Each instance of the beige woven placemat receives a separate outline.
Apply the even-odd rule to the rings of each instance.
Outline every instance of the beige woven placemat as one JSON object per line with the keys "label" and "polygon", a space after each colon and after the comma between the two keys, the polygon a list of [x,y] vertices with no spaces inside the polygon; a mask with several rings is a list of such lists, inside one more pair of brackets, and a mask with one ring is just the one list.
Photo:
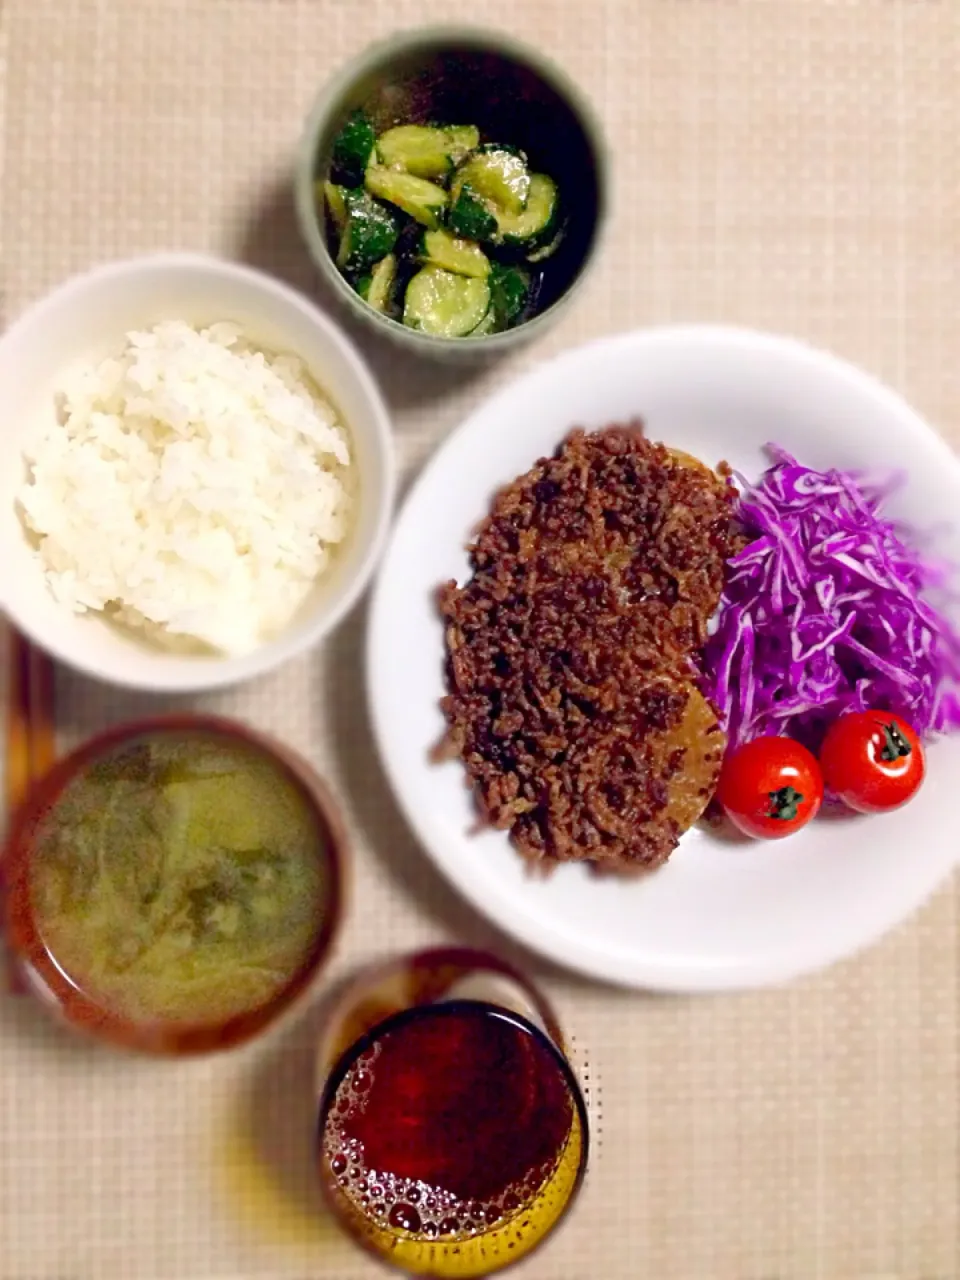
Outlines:
{"label": "beige woven placemat", "polygon": [[[242,257],[312,289],[291,216],[287,180],[298,128],[319,82],[371,38],[426,20],[467,19],[505,26],[557,56],[595,98],[615,147],[617,200],[604,261],[574,310],[537,348],[476,376],[424,367],[365,342],[396,412],[398,445],[409,475],[472,404],[533,360],[601,333],[667,319],[718,319],[786,330],[846,354],[890,381],[960,444],[960,140],[960,4],[954,0],[4,0],[2,11],[2,296],[8,316],[69,272],[102,258],[160,247],[208,249]],[[587,1051],[604,1121],[586,1193],[563,1236],[521,1270],[533,1280],[952,1280],[960,1275],[960,921],[957,883],[871,953],[780,992],[675,1000],[609,991],[530,962]],[[310,1154],[311,1017],[272,1043],[227,1058],[174,1066],[117,1057],[81,1046],[51,1027],[29,1000],[0,997],[0,1279],[11,1280],[355,1279],[380,1273],[315,1216]],[[359,664],[362,612],[321,653],[247,689],[205,703],[273,729],[316,760],[345,799],[357,848],[357,892],[336,974],[373,955],[448,936],[501,945],[440,881],[405,830],[379,772],[365,719]],[[63,675],[59,685],[61,735],[66,743],[145,704]]]}

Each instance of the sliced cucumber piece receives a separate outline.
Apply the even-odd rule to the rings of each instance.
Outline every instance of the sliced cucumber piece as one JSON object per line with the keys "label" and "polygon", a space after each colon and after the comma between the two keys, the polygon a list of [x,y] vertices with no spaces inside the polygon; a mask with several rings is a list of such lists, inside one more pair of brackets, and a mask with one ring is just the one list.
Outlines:
{"label": "sliced cucumber piece", "polygon": [[389,254],[376,264],[371,275],[369,288],[366,297],[368,304],[374,309],[381,312],[386,312],[390,309],[394,287],[397,276],[397,260],[394,254]]}
{"label": "sliced cucumber piece", "polygon": [[480,140],[479,130],[472,125],[464,126],[448,126],[445,130],[448,141],[449,155],[454,164],[459,164],[473,151],[479,146]]}
{"label": "sliced cucumber piece", "polygon": [[535,174],[531,176],[526,206],[520,213],[498,212],[497,219],[500,234],[504,243],[527,249],[536,248],[538,242],[546,242],[555,231],[558,208],[558,193],[556,183],[547,175]]}
{"label": "sliced cucumber piece", "polygon": [[522,315],[527,305],[530,294],[531,282],[529,274],[520,267],[497,265],[493,268],[490,277],[491,304],[501,328],[507,328],[516,322]]}
{"label": "sliced cucumber piece", "polygon": [[541,237],[535,237],[531,243],[540,246],[527,252],[525,256],[528,262],[535,264],[547,260],[557,251],[565,236],[567,227],[560,224],[547,241],[541,244]]}
{"label": "sliced cucumber piece", "polygon": [[463,188],[469,186],[476,196],[491,203],[495,212],[503,212],[514,216],[522,213],[527,203],[531,180],[524,157],[508,148],[494,146],[483,148],[460,165],[454,177],[451,189],[452,198],[456,200]]}
{"label": "sliced cucumber piece", "polygon": [[403,320],[408,326],[439,337],[462,337],[474,331],[489,309],[491,294],[486,280],[456,274],[434,265],[427,265],[412,278],[406,290]]}
{"label": "sliced cucumber piece", "polygon": [[498,320],[496,311],[491,304],[483,318],[477,326],[470,332],[469,337],[480,337],[497,331],[498,327]]}
{"label": "sliced cucumber piece", "polygon": [[448,195],[442,187],[411,174],[375,166],[367,169],[364,179],[368,192],[395,205],[431,230],[439,225],[440,215],[448,203]]}
{"label": "sliced cucumber piece", "polygon": [[333,152],[333,163],[339,175],[349,186],[358,185],[362,182],[363,174],[376,141],[375,131],[369,119],[362,110],[358,109],[351,114],[343,126],[334,143]]}
{"label": "sliced cucumber piece", "polygon": [[380,162],[383,166],[401,170],[422,178],[445,178],[454,166],[450,156],[450,141],[446,131],[432,127],[417,125],[401,125],[385,131],[376,141]]}
{"label": "sliced cucumber piece", "polygon": [[[400,125],[386,131],[377,141],[378,161],[385,167],[401,170],[426,179],[445,179],[456,165],[460,163],[479,146],[479,130],[474,126],[452,126],[448,128],[419,125]],[[371,163],[378,163],[376,157]]]}
{"label": "sliced cucumber piece", "polygon": [[346,211],[346,218],[340,241],[337,264],[340,269],[351,273],[362,271],[381,259],[392,251],[398,236],[398,228],[395,216],[387,209],[380,205],[362,190],[347,190],[344,195]]}
{"label": "sliced cucumber piece", "polygon": [[317,184],[317,191],[318,201],[322,201],[325,205],[330,218],[335,228],[342,233],[347,218],[346,199],[347,189],[328,181]]}
{"label": "sliced cucumber piece", "polygon": [[487,206],[476,197],[470,187],[466,186],[460,190],[451,209],[448,220],[451,230],[458,235],[470,239],[484,241],[498,237],[498,228],[497,219]]}
{"label": "sliced cucumber piece", "polygon": [[462,275],[483,278],[489,274],[490,262],[478,245],[469,240],[456,237],[443,229],[424,232],[423,241],[424,256],[427,260],[445,269]]}

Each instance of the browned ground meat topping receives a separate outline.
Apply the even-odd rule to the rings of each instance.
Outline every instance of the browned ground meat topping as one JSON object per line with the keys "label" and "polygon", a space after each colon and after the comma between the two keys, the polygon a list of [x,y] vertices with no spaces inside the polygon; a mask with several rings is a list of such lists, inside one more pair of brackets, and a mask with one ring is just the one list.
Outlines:
{"label": "browned ground meat topping", "polygon": [[509,830],[522,855],[545,867],[558,860],[588,860],[603,869],[623,871],[651,868],[668,858],[683,831],[699,816],[714,790],[725,743],[714,712],[696,690],[692,663],[722,590],[724,565],[732,549],[734,492],[698,461],[645,440],[638,427],[611,427],[596,433],[573,432],[552,458],[543,459],[499,494],[469,549],[473,576],[463,588],[450,581],[439,593],[448,652],[447,751],[463,758],[484,820]]}

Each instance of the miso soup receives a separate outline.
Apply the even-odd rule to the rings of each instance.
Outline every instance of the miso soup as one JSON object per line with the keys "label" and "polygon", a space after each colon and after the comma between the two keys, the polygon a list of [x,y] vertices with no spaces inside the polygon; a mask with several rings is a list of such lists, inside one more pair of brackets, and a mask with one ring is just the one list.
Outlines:
{"label": "miso soup", "polygon": [[67,786],[40,825],[31,866],[31,890],[36,920],[47,949],[65,975],[91,998],[129,1020],[216,1024],[270,1004],[309,962],[330,905],[329,860],[325,832],[307,796],[279,763],[257,748],[236,739],[178,731],[126,742],[93,763]]}

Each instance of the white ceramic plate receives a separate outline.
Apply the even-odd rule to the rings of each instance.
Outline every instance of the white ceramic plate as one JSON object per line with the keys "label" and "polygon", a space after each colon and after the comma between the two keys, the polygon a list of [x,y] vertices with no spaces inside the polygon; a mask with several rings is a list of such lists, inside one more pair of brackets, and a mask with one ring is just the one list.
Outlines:
{"label": "white ceramic plate", "polygon": [[[947,446],[894,392],[836,358],[784,339],[726,328],[681,328],[637,332],[597,342],[543,365],[490,399],[451,436],[427,465],[401,513],[375,589],[368,640],[368,686],[375,731],[385,766],[407,818],[435,863],[474,906],[530,948],[589,975],[628,985],[686,992],[776,983],[833,961],[871,942],[917,907],[950,872],[960,851],[955,782],[960,773],[960,738],[941,740],[930,749],[927,781],[914,803],[886,817],[823,819],[781,842],[729,843],[694,828],[663,869],[632,883],[595,879],[581,866],[563,866],[546,882],[531,878],[502,832],[469,833],[475,815],[459,761],[433,765],[428,753],[442,735],[443,634],[433,600],[437,583],[469,575],[464,546],[495,491],[556,447],[568,430],[643,417],[649,435],[715,464],[724,459],[752,478],[765,467],[762,446],[774,439],[811,466],[891,466],[909,469],[910,481],[891,509],[919,526],[953,525],[960,508],[960,464]],[[940,545],[960,562],[960,536],[952,530]]]}

